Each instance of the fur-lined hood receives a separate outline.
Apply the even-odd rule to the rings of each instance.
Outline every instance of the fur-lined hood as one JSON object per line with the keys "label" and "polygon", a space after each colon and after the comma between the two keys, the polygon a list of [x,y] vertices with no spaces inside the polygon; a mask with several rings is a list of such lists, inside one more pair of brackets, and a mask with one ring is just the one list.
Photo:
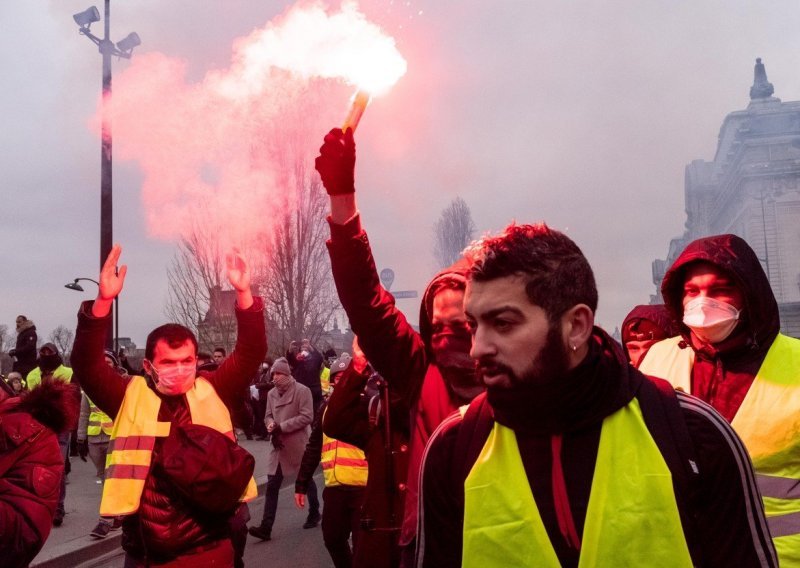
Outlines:
{"label": "fur-lined hood", "polygon": [[76,394],[76,386],[57,381],[44,383],[18,397],[9,398],[0,407],[3,413],[27,413],[44,426],[57,433],[70,429],[71,425],[76,423],[79,410],[79,400]]}

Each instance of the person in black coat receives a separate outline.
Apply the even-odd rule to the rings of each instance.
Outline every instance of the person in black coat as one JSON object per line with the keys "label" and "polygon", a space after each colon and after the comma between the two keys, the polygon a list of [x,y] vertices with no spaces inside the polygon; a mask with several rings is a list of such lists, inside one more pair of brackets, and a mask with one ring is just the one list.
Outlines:
{"label": "person in black coat", "polygon": [[16,319],[16,324],[17,336],[15,348],[9,351],[9,355],[17,360],[13,364],[13,371],[19,372],[24,377],[37,366],[37,351],[36,347],[38,339],[35,324],[24,315],[18,315]]}

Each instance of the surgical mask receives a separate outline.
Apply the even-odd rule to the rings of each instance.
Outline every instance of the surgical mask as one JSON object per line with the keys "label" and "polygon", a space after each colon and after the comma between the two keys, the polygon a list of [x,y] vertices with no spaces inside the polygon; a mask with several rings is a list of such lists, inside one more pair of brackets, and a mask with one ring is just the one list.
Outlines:
{"label": "surgical mask", "polygon": [[184,394],[190,390],[194,383],[196,376],[196,369],[191,365],[170,365],[159,370],[153,366],[151,371],[155,384],[157,390],[165,395],[171,396]]}
{"label": "surgical mask", "polygon": [[737,325],[741,311],[731,305],[708,297],[699,297],[685,304],[683,322],[697,337],[707,343],[715,344],[723,341],[730,336]]}

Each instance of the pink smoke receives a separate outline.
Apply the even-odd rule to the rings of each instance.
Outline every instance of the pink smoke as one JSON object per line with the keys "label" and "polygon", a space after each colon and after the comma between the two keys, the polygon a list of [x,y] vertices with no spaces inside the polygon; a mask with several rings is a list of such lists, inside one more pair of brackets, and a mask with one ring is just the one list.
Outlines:
{"label": "pink smoke", "polygon": [[[296,5],[246,37],[234,41],[230,68],[210,71],[197,83],[186,82],[186,62],[155,52],[137,54],[128,68],[115,77],[112,117],[116,158],[138,162],[143,174],[142,196],[149,233],[156,238],[173,239],[188,235],[196,224],[220,228],[223,244],[246,243],[268,229],[275,208],[284,206],[288,190],[301,177],[314,180],[313,161],[322,133],[342,120],[354,85],[376,93],[385,91],[405,73],[405,62],[391,39],[348,2],[336,11],[329,11],[320,3]],[[99,133],[99,109],[91,126]]]}

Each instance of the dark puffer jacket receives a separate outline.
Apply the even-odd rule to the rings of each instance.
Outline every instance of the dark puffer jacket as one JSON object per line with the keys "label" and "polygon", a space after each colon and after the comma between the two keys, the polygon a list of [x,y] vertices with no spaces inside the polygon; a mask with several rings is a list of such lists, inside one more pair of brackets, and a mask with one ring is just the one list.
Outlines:
{"label": "dark puffer jacket", "polygon": [[[212,517],[194,510],[178,496],[176,489],[155,473],[163,441],[159,438],[155,444],[152,469],[146,480],[138,512],[125,518],[123,525],[123,547],[130,556],[138,560],[168,561],[200,548],[215,546],[215,542],[229,537],[228,519],[219,515]],[[71,359],[74,371],[73,381],[78,380],[89,398],[113,419],[119,412],[129,380],[120,376],[104,362],[103,351],[110,315],[104,318],[95,318],[91,312],[92,302],[85,302],[78,315],[78,326]],[[199,375],[207,379],[229,411],[238,404],[243,390],[257,371],[266,351],[266,341],[263,313],[263,300],[254,297],[254,304],[247,310],[236,308],[238,329],[236,346],[233,353],[215,370],[210,372],[200,371]],[[162,401],[157,419],[175,424],[191,424],[191,416],[185,396],[162,396],[156,391]]]}
{"label": "dark puffer jacket", "polygon": [[[744,303],[739,324],[730,337],[718,344],[695,350],[697,355],[692,372],[692,393],[712,405],[729,421],[733,419],[780,328],[778,306],[767,277],[755,253],[745,241],[736,235],[724,234],[695,240],[687,246],[666,274],[662,284],[662,293],[667,307],[676,323],[683,320],[683,288],[687,266],[700,261],[711,263],[729,275],[743,293]],[[680,323],[680,331],[686,348],[693,348],[689,328]]]}
{"label": "dark puffer jacket", "polygon": [[58,498],[64,467],[56,436],[77,414],[78,410],[71,386],[58,382],[39,387],[21,397],[10,397],[5,390],[0,390],[0,556],[2,565],[10,568],[27,566],[40,551],[50,532]]}

